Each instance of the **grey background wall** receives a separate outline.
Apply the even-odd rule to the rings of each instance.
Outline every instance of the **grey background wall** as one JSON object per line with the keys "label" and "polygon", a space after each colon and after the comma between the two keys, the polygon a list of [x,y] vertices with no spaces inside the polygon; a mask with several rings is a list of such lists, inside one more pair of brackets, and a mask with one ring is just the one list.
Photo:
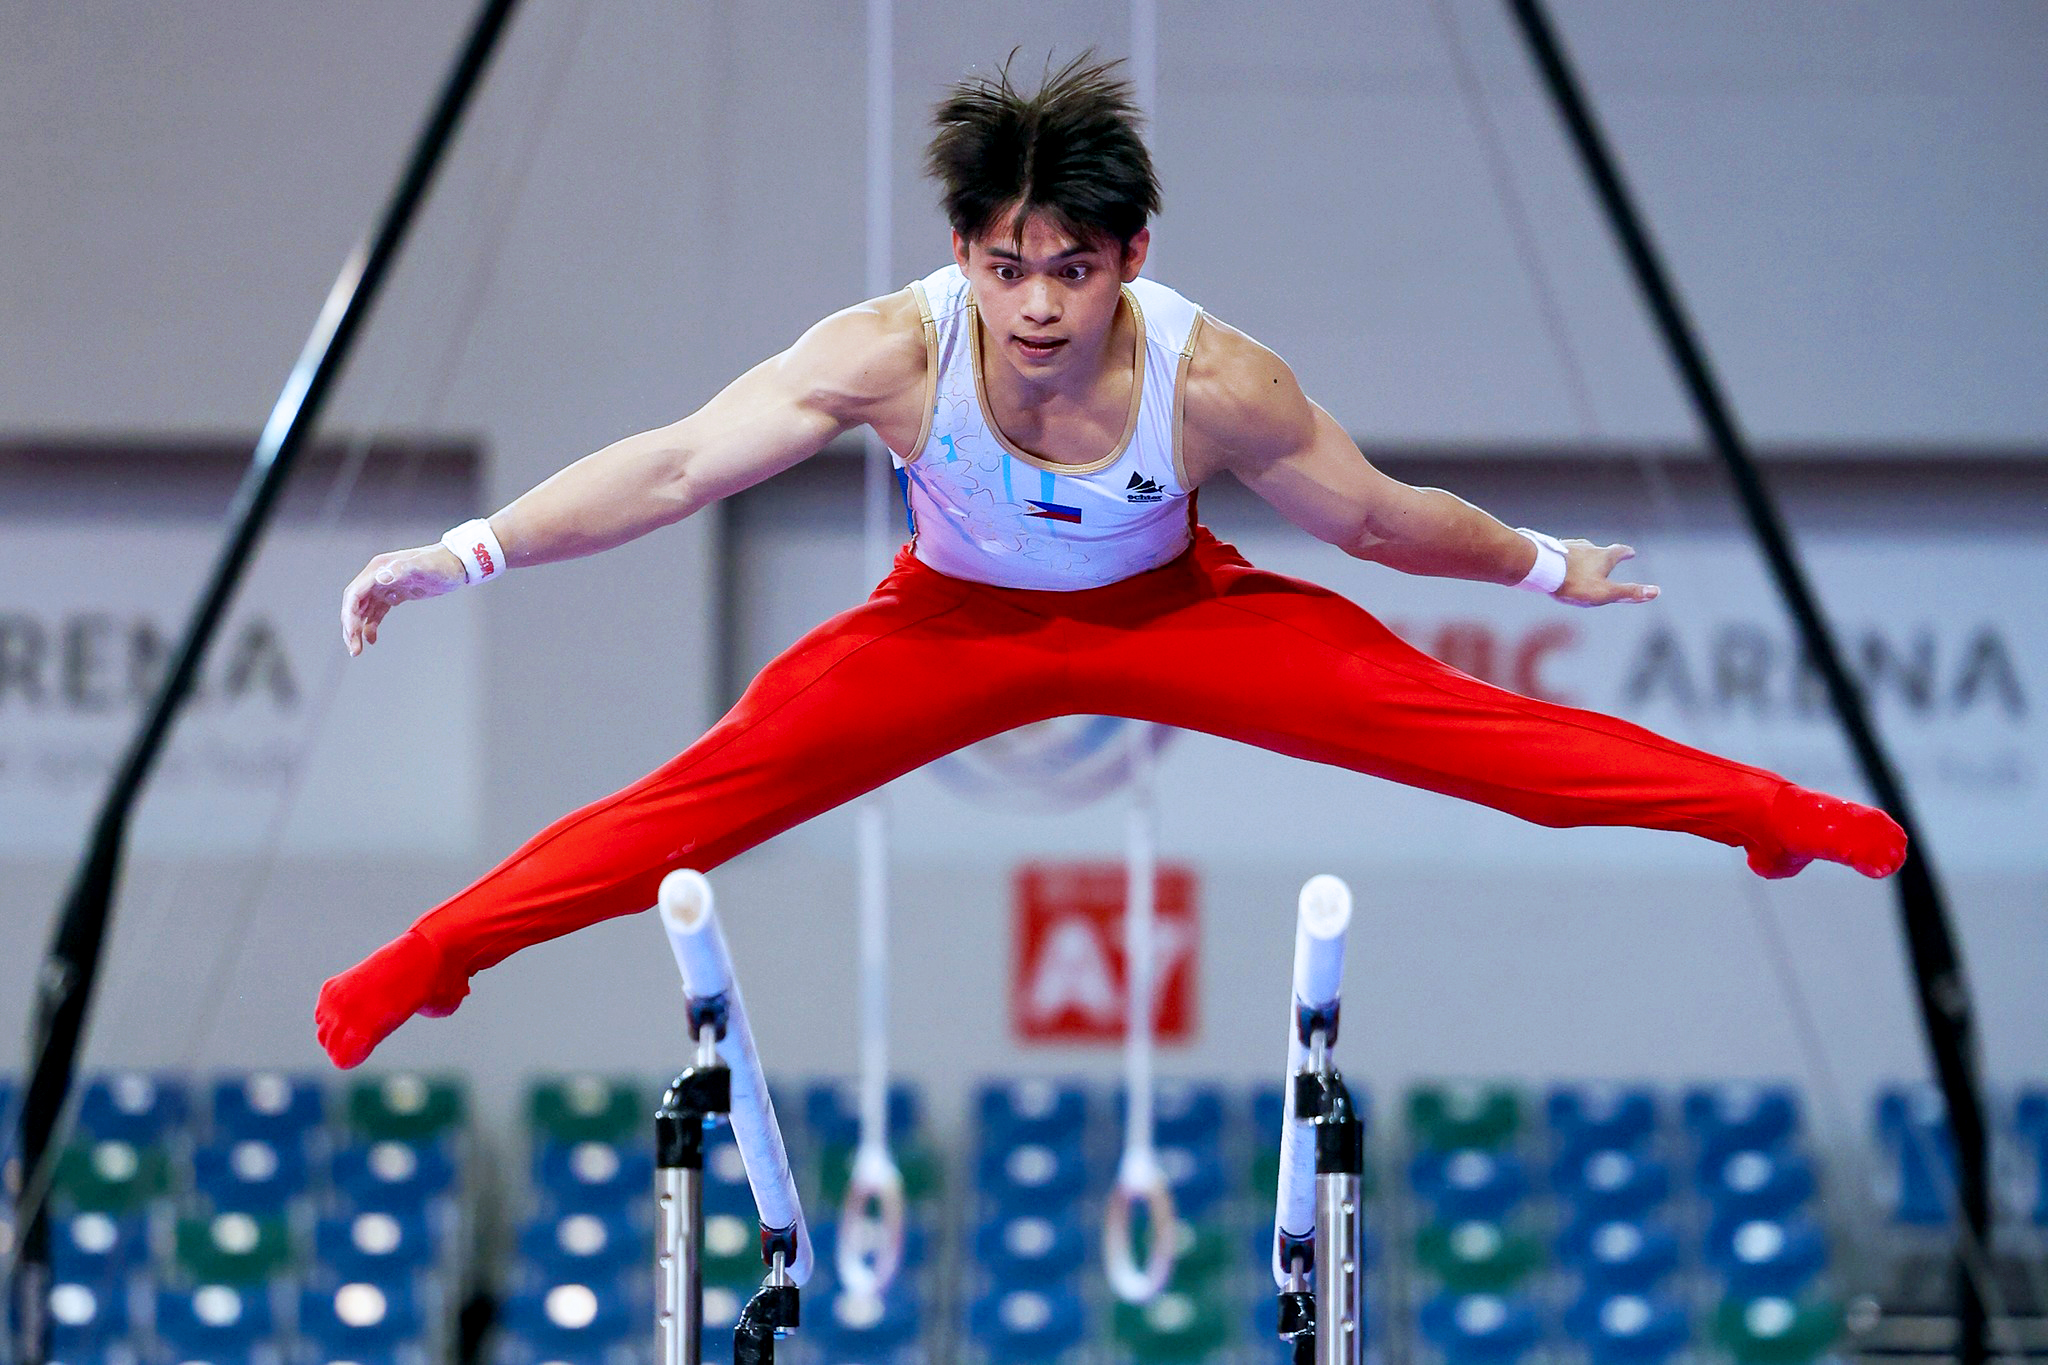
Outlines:
{"label": "grey background wall", "polygon": [[[589,448],[683,413],[861,288],[863,40],[860,7],[535,3],[521,19],[337,405],[335,428],[473,435],[485,449],[484,503],[495,507]],[[2025,458],[2048,442],[2048,158],[2041,152],[2048,14],[2035,4],[1656,4],[1559,0],[1556,11],[1746,424],[1759,441]],[[1311,391],[1369,445],[1685,444],[1691,423],[1503,15],[1490,3],[1264,4],[1162,3],[1156,145],[1167,192],[1154,273],[1289,356]],[[13,5],[0,18],[0,433],[245,433],[259,426],[343,253],[372,215],[468,14],[464,3]],[[316,987],[559,813],[621,785],[689,741],[713,714],[714,564],[728,547],[773,585],[794,565],[856,591],[845,499],[830,493],[814,527],[725,547],[708,517],[601,558],[515,578],[478,601],[482,727],[478,838],[439,855],[137,860],[92,1055],[111,1062],[312,1065],[309,1008]],[[1380,911],[1352,972],[1361,1072],[1814,1076],[1768,942],[1782,936],[1846,1093],[1920,1065],[1887,896],[1842,874],[1752,894],[1726,860],[1569,858],[1516,871],[1402,863],[1334,823],[1319,848]],[[497,1103],[528,1070],[582,1064],[661,1070],[673,1058],[672,974],[651,924],[626,920],[521,956],[492,972],[454,1020],[407,1027],[380,1058],[471,1069]],[[1097,1054],[1016,1054],[1000,1013],[1011,856],[939,822],[902,846],[900,929],[919,966],[897,999],[901,1067],[945,1089],[985,1068],[1105,1066]],[[797,1072],[851,1066],[850,825],[836,819],[736,862],[721,879],[768,1052]],[[1128,44],[1120,6],[903,1],[897,21],[895,273],[906,280],[942,261],[943,223],[914,168],[925,109],[942,84],[972,66]],[[1174,1067],[1251,1076],[1269,1069],[1293,888],[1313,868],[1295,856],[1205,858],[1204,1036]],[[1956,903],[1999,1074],[2048,1074],[2043,858],[2023,850],[2008,866],[1959,876]],[[0,1045],[18,1054],[33,963],[69,863],[55,855],[0,859]],[[1540,273],[1520,248],[1443,23],[1456,27],[1526,210]],[[747,638],[764,648],[836,605],[822,588],[740,596]],[[1573,488],[1551,488],[1537,508],[1557,530],[1650,537],[1678,529],[1648,500],[1584,526]],[[431,648],[378,650],[350,667],[392,704],[442,683]],[[1805,514],[1914,529],[1911,491],[1869,508],[1846,486]],[[1179,790],[1206,795],[1239,758],[1190,742]],[[1103,810],[1006,838],[1084,847]],[[1243,543],[1277,562],[1300,551],[1247,511]],[[328,568],[334,591],[380,543],[369,524]],[[321,750],[374,803],[380,775],[351,768],[345,733]],[[431,606],[395,620],[393,636],[432,638]],[[1941,556],[1922,551],[1896,571],[1939,575]],[[2040,537],[2007,499],[2008,530]]]}

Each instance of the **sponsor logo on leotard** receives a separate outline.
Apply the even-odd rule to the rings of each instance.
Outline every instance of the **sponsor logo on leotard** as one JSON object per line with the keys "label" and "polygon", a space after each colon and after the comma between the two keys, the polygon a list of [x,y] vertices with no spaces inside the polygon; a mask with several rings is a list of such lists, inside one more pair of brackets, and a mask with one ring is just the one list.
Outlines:
{"label": "sponsor logo on leotard", "polygon": [[1154,481],[1135,472],[1131,476],[1126,488],[1126,503],[1156,503],[1162,501],[1164,496],[1163,489]]}
{"label": "sponsor logo on leotard", "polygon": [[1030,507],[1035,509],[1026,514],[1031,517],[1075,524],[1082,523],[1082,509],[1048,501],[1029,500]]}

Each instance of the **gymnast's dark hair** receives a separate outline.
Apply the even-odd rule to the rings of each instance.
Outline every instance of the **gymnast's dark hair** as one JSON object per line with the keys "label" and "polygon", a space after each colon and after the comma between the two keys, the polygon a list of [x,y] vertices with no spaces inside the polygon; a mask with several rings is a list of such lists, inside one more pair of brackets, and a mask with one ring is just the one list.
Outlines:
{"label": "gymnast's dark hair", "polygon": [[1079,242],[1113,241],[1125,247],[1159,208],[1159,188],[1151,160],[1138,132],[1142,119],[1131,84],[1118,73],[1121,61],[1097,61],[1091,50],[1044,76],[1037,91],[1026,96],[1011,83],[1015,52],[992,76],[971,76],[950,87],[934,111],[935,134],[926,151],[926,170],[943,187],[942,204],[954,230],[974,242],[1015,211],[1012,240],[1020,239],[1024,220],[1033,213],[1044,215]]}

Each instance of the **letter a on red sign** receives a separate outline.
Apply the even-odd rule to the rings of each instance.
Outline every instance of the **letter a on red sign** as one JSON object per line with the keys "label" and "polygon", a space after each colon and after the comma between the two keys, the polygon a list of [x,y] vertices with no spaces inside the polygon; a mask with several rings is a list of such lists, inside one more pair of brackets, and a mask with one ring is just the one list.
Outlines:
{"label": "letter a on red sign", "polygon": [[[1120,1043],[1125,1033],[1127,980],[1124,935],[1126,872],[1120,863],[1040,863],[1023,866],[1015,878],[1011,996],[1012,1032],[1021,1041]],[[1195,1028],[1194,988],[1198,941],[1193,872],[1183,865],[1162,865],[1158,870],[1155,898],[1155,1036],[1163,1042],[1190,1042]]]}

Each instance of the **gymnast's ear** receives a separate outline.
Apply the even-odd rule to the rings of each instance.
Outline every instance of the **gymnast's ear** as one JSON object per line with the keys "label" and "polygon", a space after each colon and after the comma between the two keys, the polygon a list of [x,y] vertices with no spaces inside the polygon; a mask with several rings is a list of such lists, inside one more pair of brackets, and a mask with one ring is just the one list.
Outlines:
{"label": "gymnast's ear", "polygon": [[1149,248],[1150,234],[1149,228],[1140,228],[1123,246],[1123,260],[1121,274],[1122,282],[1129,283],[1140,275]]}

